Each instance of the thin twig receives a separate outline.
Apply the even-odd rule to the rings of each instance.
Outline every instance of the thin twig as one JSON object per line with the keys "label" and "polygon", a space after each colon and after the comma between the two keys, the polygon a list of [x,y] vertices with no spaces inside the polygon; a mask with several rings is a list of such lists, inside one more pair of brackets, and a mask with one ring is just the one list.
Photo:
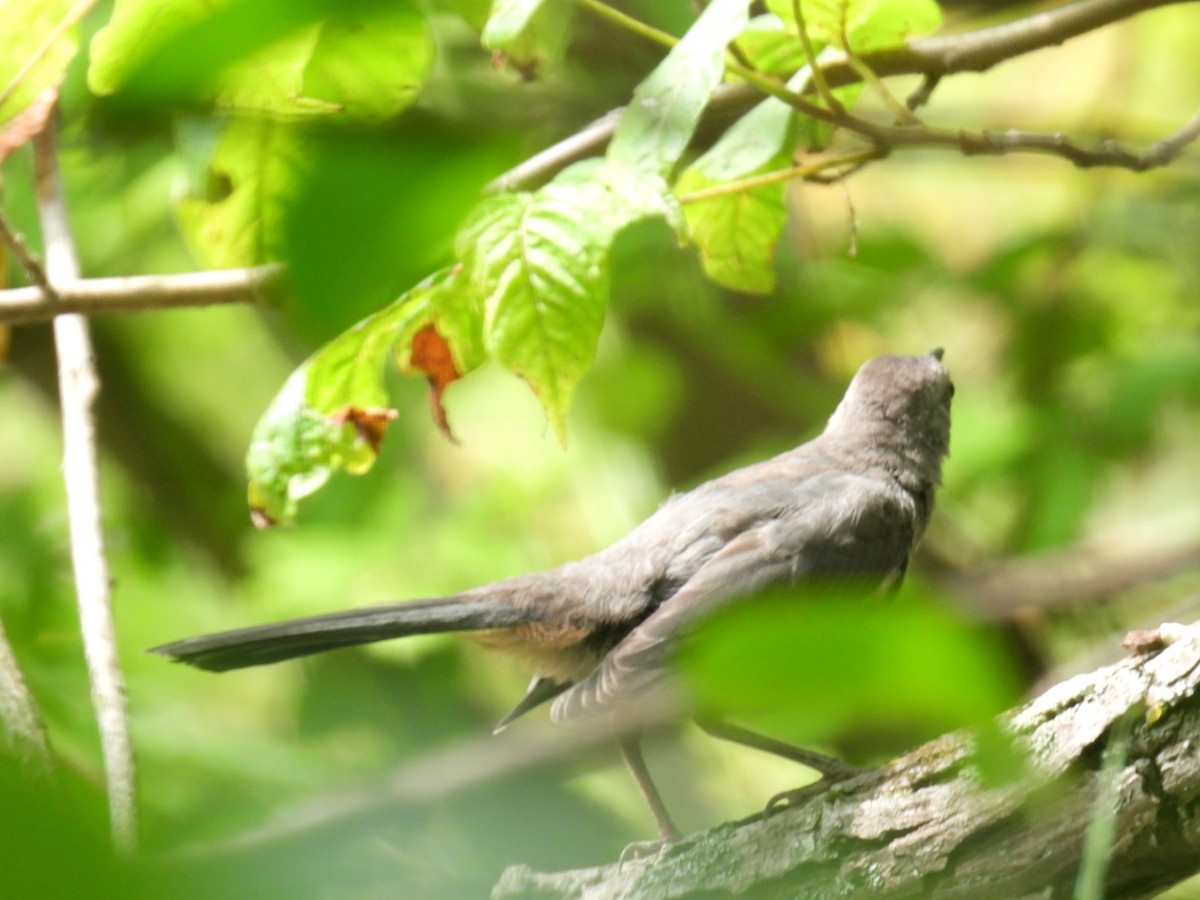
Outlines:
{"label": "thin twig", "polygon": [[579,5],[588,9],[597,15],[624,29],[668,48],[674,47],[679,39],[669,33],[656,28],[622,12],[609,5],[598,0],[575,0]]}
{"label": "thin twig", "polygon": [[816,92],[825,102],[831,111],[839,114],[845,111],[840,101],[833,95],[826,81],[821,67],[818,63],[817,55],[808,33],[806,21],[801,8],[801,0],[792,0],[792,11],[797,24],[800,40],[805,57],[811,70],[811,79]]}
{"label": "thin twig", "polygon": [[[1155,8],[1194,2],[1198,0],[1079,0],[1010,22],[957,34],[908,40],[901,48],[862,54],[861,59],[878,77],[911,74],[940,77],[961,72],[982,72],[1006,60],[1043,48],[1059,45],[1070,39]],[[624,109],[618,108],[502,175],[488,185],[489,192],[519,190],[545,182],[575,160],[602,154]],[[715,92],[706,113],[720,119],[735,118],[762,100],[759,84],[726,85]],[[821,67],[826,83],[832,88],[861,81],[843,52],[826,58]],[[578,0],[591,8],[594,3]]]}
{"label": "thin twig", "polygon": [[877,158],[879,154],[873,149],[867,149],[802,165],[782,169],[719,184],[680,195],[678,199],[681,204],[695,203],[713,199],[723,196],[744,192],[775,183],[798,179],[806,179],[830,169],[846,166],[855,166],[865,161]]}
{"label": "thin twig", "polygon": [[884,153],[898,147],[924,147],[956,150],[967,156],[978,155],[1001,156],[1016,152],[1046,154],[1060,157],[1082,168],[1106,166],[1124,168],[1140,172],[1165,165],[1172,161],[1188,146],[1200,138],[1200,110],[1176,132],[1142,150],[1131,150],[1110,139],[1094,147],[1087,147],[1067,135],[1023,131],[1014,129],[1002,132],[981,131],[977,132],[921,126],[883,126],[856,119],[852,122],[844,121],[839,124],[868,138]]}
{"label": "thin twig", "polygon": [[907,98],[906,105],[909,110],[914,111],[925,105],[929,102],[934,91],[941,80],[941,75],[931,74],[923,77],[919,86]]}
{"label": "thin twig", "polygon": [[892,112],[896,122],[903,125],[917,125],[921,124],[920,120],[910,108],[899,101],[887,87],[882,80],[871,68],[849,49],[847,42],[846,60],[866,85],[870,87]]}
{"label": "thin twig", "polygon": [[[64,468],[74,570],[81,631],[104,762],[114,844],[121,853],[131,853],[136,845],[137,826],[134,764],[123,680],[118,661],[111,607],[110,576],[104,548],[96,437],[92,409],[99,386],[86,317],[73,314],[55,317],[54,330],[59,373],[64,445]],[[71,282],[79,277],[79,266],[69,223],[57,156],[57,124],[53,116],[45,130],[34,141],[36,188],[49,283]]]}
{"label": "thin twig", "polygon": [[18,288],[0,291],[0,324],[22,324],[49,320],[57,315],[67,313],[98,314],[155,310],[165,310],[228,304],[264,302],[274,297],[285,282],[286,272],[281,264],[270,264],[249,268],[207,271],[168,275],[146,275],[77,280],[55,285],[56,299],[39,286]]}
{"label": "thin twig", "polygon": [[18,262],[25,271],[31,281],[42,288],[43,293],[47,298],[47,302],[55,302],[57,298],[43,268],[41,263],[28,247],[22,236],[12,225],[2,211],[0,211],[0,237],[13,253]]}
{"label": "thin twig", "polygon": [[14,755],[29,770],[47,778],[54,771],[44,724],[36,703],[24,679],[1,622],[0,623],[0,727]]}

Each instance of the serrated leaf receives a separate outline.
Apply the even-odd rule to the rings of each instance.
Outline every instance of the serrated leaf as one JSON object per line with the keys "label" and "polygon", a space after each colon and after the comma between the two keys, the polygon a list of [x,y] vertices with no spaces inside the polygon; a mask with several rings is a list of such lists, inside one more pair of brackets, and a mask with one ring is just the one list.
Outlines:
{"label": "serrated leaf", "polygon": [[532,74],[546,65],[559,61],[565,52],[575,5],[565,0],[496,0],[482,35],[482,43],[485,48],[501,53],[526,74]]}
{"label": "serrated leaf", "polygon": [[346,4],[325,0],[265,5],[252,0],[118,0],[111,21],[93,40],[89,85],[101,95],[120,90],[123,102],[141,106],[213,104],[227,110],[294,116],[334,116],[362,121],[378,121],[392,117],[411,103],[432,59],[432,42],[424,17],[408,3],[361,0]]}
{"label": "serrated leaf", "polygon": [[[56,84],[78,49],[78,25],[65,28],[44,51],[42,46],[66,18],[76,4],[70,0],[11,0],[0,4],[0,78],[0,126],[23,111],[46,89]],[[39,52],[42,56],[27,72],[21,72]]]}
{"label": "serrated leaf", "polygon": [[[267,525],[293,521],[299,501],[319,489],[338,470],[360,475],[372,466],[388,422],[397,415],[389,407],[383,376],[384,363],[392,352],[401,371],[428,373],[426,358],[413,358],[413,339],[432,326],[448,351],[457,376],[472,370],[482,359],[477,302],[456,268],[437,273],[376,314],[330,341],[293,373],[255,428],[247,455],[250,503],[256,523]],[[446,371],[440,372],[437,397],[448,382]]]}
{"label": "serrated leaf", "polygon": [[[781,182],[738,191],[683,205],[690,237],[699,247],[702,265],[709,278],[727,288],[748,293],[769,293],[775,288],[776,278],[774,263],[775,249],[786,220],[785,192],[786,184]],[[708,178],[702,170],[692,168],[680,177],[676,189],[681,195],[724,183],[721,179]],[[779,157],[761,170],[766,171],[787,166],[787,157]]]}
{"label": "serrated leaf", "polygon": [[[752,293],[770,293],[776,282],[774,263],[775,249],[786,220],[785,182],[736,191],[709,199],[684,204],[690,239],[698,245],[706,275],[727,288]],[[774,98],[766,98],[730,128],[717,143],[681,175],[674,188],[680,197],[690,193],[785,167],[790,163],[796,115],[794,108]],[[794,76],[788,87],[801,91],[807,79],[807,68]]]}
{"label": "serrated leaf", "polygon": [[670,215],[674,205],[661,178],[635,174],[609,162],[590,160],[568,168],[538,192],[493,196],[482,203],[464,226],[455,247],[484,303],[484,342],[489,353],[506,368],[526,380],[542,404],[556,433],[565,443],[565,417],[575,388],[594,358],[607,303],[611,244],[621,229],[638,219],[653,215]]}
{"label": "serrated leaf", "polygon": [[383,363],[393,353],[398,368],[405,373],[421,370],[411,362],[411,344],[415,335],[426,325],[433,324],[448,344],[459,372],[465,373],[478,366],[482,359],[479,302],[457,268],[438,271],[386,307],[330,341],[305,364],[309,372],[304,397],[307,404],[325,415],[347,406],[374,407],[387,405],[387,395],[383,380]]}
{"label": "serrated leaf", "polygon": [[177,214],[183,231],[194,251],[207,264],[214,267],[247,266],[280,259],[284,248],[283,218],[286,204],[295,191],[305,167],[306,152],[303,138],[297,127],[265,119],[233,119],[226,125],[209,164],[209,195],[186,197],[178,203]]}
{"label": "serrated leaf", "polygon": [[[907,38],[934,30],[941,24],[941,12],[935,0],[802,0],[801,8],[809,36],[815,44],[849,48],[859,54],[901,46]],[[795,29],[792,0],[767,0],[767,7]]]}
{"label": "serrated leaf", "polygon": [[743,30],[748,18],[748,0],[713,0],[680,41],[637,89],[616,127],[608,152],[608,158],[634,171],[668,175],[686,148],[711,94],[724,77],[727,44]]}

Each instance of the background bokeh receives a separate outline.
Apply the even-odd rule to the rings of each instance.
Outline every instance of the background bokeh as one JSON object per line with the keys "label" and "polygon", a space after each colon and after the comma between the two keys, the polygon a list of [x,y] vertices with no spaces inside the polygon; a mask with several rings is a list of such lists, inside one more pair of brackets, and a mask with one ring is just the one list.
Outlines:
{"label": "background bokeh", "polygon": [[[445,400],[457,444],[436,431],[422,381],[395,379],[396,421],[371,474],[337,481],[305,503],[296,529],[256,532],[247,519],[242,461],[252,427],[290,371],[320,344],[371,310],[367,289],[336,303],[339,260],[319,257],[331,286],[315,300],[278,309],[220,308],[95,318],[106,522],[120,647],[133,718],[147,863],[128,870],[107,862],[99,755],[72,593],[52,347],[47,326],[12,328],[0,372],[0,613],[65,769],[61,803],[0,771],[0,839],[73,855],[112,896],[169,890],[176,896],[482,896],[509,863],[555,868],[604,863],[653,828],[614,752],[596,751],[416,805],[379,804],[260,845],[202,850],[315,801],[380,785],[407,764],[486,733],[524,689],[522,669],[452,637],[419,638],[218,677],[167,664],[144,648],[193,633],[398,599],[436,595],[579,557],[625,534],[670,492],[797,444],[818,432],[856,367],[870,355],[943,347],[957,386],[951,456],[937,513],[905,591],[976,624],[1014,682],[981,700],[980,716],[1041,684],[1118,657],[1125,629],[1200,617],[1200,155],[1195,149],[1162,171],[1079,170],[1054,157],[964,158],[948,151],[904,151],[835,186],[794,185],[775,294],[743,297],[716,289],[662,225],[638,225],[617,242],[611,305],[595,367],[580,386],[563,449],[520,381],[488,367],[451,386]],[[1200,102],[1195,10],[1167,8],[978,74],[947,78],[924,115],[931,124],[1071,132],[1143,145],[1176,129]],[[86,52],[73,64],[62,95],[65,181],[87,276],[189,271],[199,267],[175,225],[174,202],[194,181],[207,149],[204,122],[114,118],[85,88]],[[433,13],[439,56],[420,103],[463,139],[513,163],[623,102],[660,52],[581,12],[567,57],[534,80],[493,65],[471,26],[447,10]],[[748,814],[804,776],[794,766],[714,742],[689,727],[651,742],[647,761],[689,831]],[[394,272],[418,278],[437,248],[420,238],[426,222],[440,229],[447,199],[478,186],[479,155],[440,159],[434,184],[405,184],[405,164],[420,169],[422,129],[401,120],[400,133],[414,152],[385,185],[332,180],[324,189],[395,209]],[[867,762],[899,752],[945,723],[901,716],[882,727],[865,720],[826,738],[827,748]],[[17,152],[4,165],[4,209],[37,242],[28,153]],[[678,34],[693,17],[688,4],[639,0],[624,7]],[[31,852],[27,876],[68,894],[69,877]],[[839,680],[787,686],[838,705]],[[913,657],[938,657],[938,629],[912,635]],[[83,23],[92,32],[109,16],[104,2]]]}

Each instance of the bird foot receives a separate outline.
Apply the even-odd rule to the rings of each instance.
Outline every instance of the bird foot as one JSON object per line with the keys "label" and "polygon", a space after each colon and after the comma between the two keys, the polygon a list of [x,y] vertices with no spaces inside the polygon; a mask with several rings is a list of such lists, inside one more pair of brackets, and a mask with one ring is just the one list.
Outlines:
{"label": "bird foot", "polygon": [[682,839],[677,835],[671,835],[649,840],[636,841],[626,846],[618,859],[618,871],[625,863],[637,860],[656,860],[662,857]]}
{"label": "bird foot", "polygon": [[781,792],[771,797],[763,810],[763,816],[769,816],[783,809],[796,807],[813,798],[829,791],[862,774],[867,770],[843,762],[838,769],[825,772],[822,778],[802,787]]}

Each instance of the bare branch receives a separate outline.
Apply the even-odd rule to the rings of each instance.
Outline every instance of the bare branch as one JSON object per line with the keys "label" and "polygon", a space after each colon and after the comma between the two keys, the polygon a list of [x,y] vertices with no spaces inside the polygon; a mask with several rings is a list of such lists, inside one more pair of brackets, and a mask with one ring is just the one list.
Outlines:
{"label": "bare branch", "polygon": [[1200,137],[1200,109],[1179,131],[1141,151],[1131,150],[1112,140],[1105,141],[1097,147],[1089,147],[1062,133],[1052,134],[1014,130],[999,132],[975,132],[919,126],[901,126],[879,125],[848,116],[840,124],[870,139],[881,151],[889,151],[898,147],[926,147],[956,150],[966,155],[1005,155],[1018,152],[1051,155],[1062,158],[1081,168],[1105,166],[1143,171],[1169,164],[1188,146]]}
{"label": "bare branch", "polygon": [[[976,740],[964,733],[947,735],[886,765],[780,813],[729,824],[689,838],[654,859],[547,875],[519,865],[506,872],[492,897],[591,898],[673,898],[725,896],[820,897],[1018,897],[1071,896],[1092,831],[1096,843],[1112,840],[1102,896],[1118,898],[1146,897],[1200,870],[1200,831],[1193,826],[1200,802],[1195,786],[1200,782],[1200,626],[1164,625],[1140,644],[1141,654],[1058,685],[1039,698],[1002,718],[1002,726],[1028,755],[1026,772],[1015,780],[988,784],[976,763]],[[1092,825],[1103,808],[1114,822]]]}
{"label": "bare branch", "polygon": [[22,764],[39,775],[48,776],[54,771],[43,721],[32,696],[29,691],[3,627],[0,622],[0,727],[11,749]]}
{"label": "bare branch", "polygon": [[1,210],[0,212],[0,238],[10,249],[18,262],[28,275],[29,279],[42,288],[44,293],[49,295],[47,299],[52,301],[56,299],[40,261],[36,258],[25,242],[21,234],[13,227]]}
{"label": "bare branch", "polygon": [[[878,76],[923,75],[936,84],[935,78],[955,73],[984,71],[999,63],[1033,51],[1061,44],[1072,38],[1152,9],[1198,0],[1078,0],[1015,21],[962,33],[909,40],[902,48],[863,54],[858,59]],[[574,161],[603,153],[623,109],[618,108],[503,174],[488,185],[489,192],[534,188]],[[715,92],[706,112],[706,120],[726,122],[738,117],[763,99],[762,91],[748,84],[726,86]],[[860,81],[862,77],[844,53],[822,55],[822,71],[827,85],[832,88]]]}
{"label": "bare branch", "polygon": [[[81,629],[105,767],[114,845],[122,852],[133,852],[136,842],[135,772],[123,680],[118,662],[111,608],[110,577],[104,548],[97,453],[92,407],[99,388],[86,317],[73,314],[55,317],[54,330],[59,369],[64,445],[64,470],[70,526],[72,556]],[[39,213],[44,240],[47,276],[51,285],[76,280],[80,270],[68,219],[57,156],[57,122],[52,118],[45,131],[35,138],[35,173]]]}
{"label": "bare branch", "polygon": [[241,303],[261,303],[273,298],[285,281],[285,269],[279,263],[250,268],[208,271],[173,275],[151,275],[75,280],[55,283],[56,299],[39,286],[0,291],[0,324],[21,324],[48,320],[65,313],[98,314],[135,311],[172,309]]}

